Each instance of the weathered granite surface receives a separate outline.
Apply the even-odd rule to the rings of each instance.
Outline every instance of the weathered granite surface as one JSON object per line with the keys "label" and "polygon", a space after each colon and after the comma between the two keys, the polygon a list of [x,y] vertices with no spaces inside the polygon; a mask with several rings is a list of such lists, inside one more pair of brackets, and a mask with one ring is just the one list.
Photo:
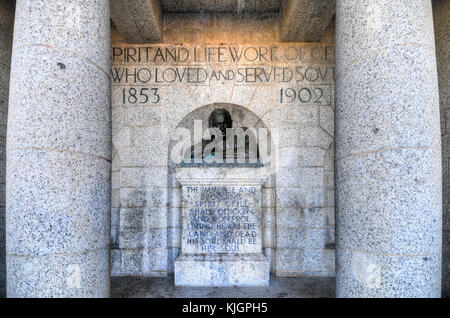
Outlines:
{"label": "weathered granite surface", "polygon": [[163,39],[163,15],[159,0],[111,0],[111,18],[124,38],[126,38],[128,43],[148,43],[161,42]]}
{"label": "weathered granite surface", "polygon": [[14,16],[14,9],[9,1],[3,0],[0,3],[0,297],[6,296],[6,265],[5,218],[5,194],[6,172],[6,134],[8,106],[9,79],[10,71],[10,62],[12,43]]}
{"label": "weathered granite surface", "polygon": [[323,33],[329,24],[335,13],[336,1],[334,0],[318,0],[314,1],[306,0],[287,0],[282,2],[281,16],[280,39],[282,41],[296,41],[301,42],[316,41],[320,41]]}
{"label": "weathered granite surface", "polygon": [[177,167],[176,176],[182,187],[182,219],[181,252],[175,262],[175,286],[265,286],[269,284],[269,261],[263,253],[262,234],[263,219],[262,200],[262,186],[268,179],[268,170],[263,168],[237,167]]}
{"label": "weathered granite surface", "polygon": [[111,135],[109,60],[110,35],[109,16],[109,0],[75,2],[67,0],[53,1],[18,0],[16,10],[14,36],[14,46],[11,69],[10,101],[8,114],[6,207],[7,241],[7,297],[107,297],[110,293],[109,276],[110,204]]}
{"label": "weathered granite surface", "polygon": [[441,254],[442,228],[441,159],[439,121],[439,103],[431,1],[372,1],[368,2],[338,0],[336,16],[336,68],[336,140],[337,256],[337,297],[439,297],[441,293]]}
{"label": "weathered granite surface", "polygon": [[450,2],[441,0],[433,0],[433,12],[436,48],[440,102],[441,133],[442,139],[442,170],[443,192],[443,247],[442,282],[443,296],[450,297],[450,169],[450,75],[450,59],[449,55],[450,49],[450,43],[448,35],[450,31]]}

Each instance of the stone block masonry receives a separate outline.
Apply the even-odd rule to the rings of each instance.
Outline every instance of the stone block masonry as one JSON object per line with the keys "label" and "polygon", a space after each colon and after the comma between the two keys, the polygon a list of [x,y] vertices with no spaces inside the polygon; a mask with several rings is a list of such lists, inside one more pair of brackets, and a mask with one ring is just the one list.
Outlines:
{"label": "stone block masonry", "polygon": [[[264,126],[271,132],[280,131],[280,142],[274,146],[279,154],[279,162],[275,163],[268,183],[263,186],[263,202],[262,246],[273,274],[286,277],[313,276],[334,276],[334,246],[326,244],[334,234],[334,186],[330,184],[329,176],[333,174],[334,166],[328,154],[333,148],[334,122],[334,46],[323,43],[300,44],[260,43],[245,45],[223,45],[211,43],[200,46],[194,45],[160,44],[131,45],[118,42],[111,47],[111,58],[113,133],[113,175],[117,181],[113,184],[113,218],[112,236],[115,243],[112,253],[113,275],[128,275],[166,276],[174,272],[174,264],[182,249],[181,188],[171,167],[170,150],[171,137],[177,127],[191,128],[194,118],[207,124],[209,114],[216,108],[228,106],[239,127],[255,127]],[[123,211],[136,213],[136,225],[128,226],[120,216]],[[298,224],[285,224],[281,218],[289,214],[305,221]],[[149,219],[161,220],[148,227]],[[330,215],[331,223],[326,223],[326,215]]]}

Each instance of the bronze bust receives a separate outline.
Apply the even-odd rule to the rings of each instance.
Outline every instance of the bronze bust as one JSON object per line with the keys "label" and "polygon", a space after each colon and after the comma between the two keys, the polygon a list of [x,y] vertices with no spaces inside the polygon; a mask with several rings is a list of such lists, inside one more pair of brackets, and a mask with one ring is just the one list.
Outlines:
{"label": "bronze bust", "polygon": [[[217,159],[216,154],[222,152],[223,159],[215,161],[225,164],[230,163],[230,158],[234,161],[231,163],[236,163],[238,156],[238,143],[234,134],[238,132],[233,128],[233,121],[229,112],[222,108],[214,110],[210,115],[208,120],[209,128],[215,129],[220,132],[219,137],[223,140],[216,140],[216,134],[212,134],[212,138],[209,140],[202,140],[201,149],[201,153],[202,165],[205,165],[209,161]],[[255,158],[255,162],[253,164],[259,163],[259,150],[257,145],[255,136],[246,127],[242,127],[241,132],[245,133],[244,138],[245,152],[244,156],[246,164],[251,163],[251,158]],[[199,144],[192,146],[190,154],[191,162],[194,162],[195,149],[200,146]],[[254,143],[254,147],[250,147],[250,139],[253,139]],[[231,143],[227,147],[227,140]],[[222,146],[220,152],[217,148]],[[204,151],[211,147],[210,151]],[[227,161],[228,155],[230,157]]]}

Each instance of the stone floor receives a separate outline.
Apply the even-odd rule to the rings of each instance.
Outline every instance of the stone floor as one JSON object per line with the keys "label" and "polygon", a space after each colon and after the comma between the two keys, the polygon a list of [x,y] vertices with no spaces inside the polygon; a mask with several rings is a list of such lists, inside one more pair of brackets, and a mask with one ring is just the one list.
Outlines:
{"label": "stone floor", "polygon": [[113,277],[111,283],[111,292],[113,298],[318,298],[325,297],[329,298],[335,296],[335,278],[283,278],[271,277],[270,287],[228,287],[224,288],[202,287],[175,287],[173,277],[167,278],[118,277]]}

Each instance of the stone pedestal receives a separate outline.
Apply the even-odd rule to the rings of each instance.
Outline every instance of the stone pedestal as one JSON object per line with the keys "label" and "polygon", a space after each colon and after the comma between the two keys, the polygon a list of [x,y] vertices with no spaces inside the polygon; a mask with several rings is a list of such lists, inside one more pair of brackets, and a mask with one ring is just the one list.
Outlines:
{"label": "stone pedestal", "polygon": [[267,286],[269,282],[269,263],[262,251],[262,185],[268,178],[263,168],[238,167],[185,167],[177,169],[177,178],[182,186],[182,247],[181,254],[175,262],[175,286]]}

